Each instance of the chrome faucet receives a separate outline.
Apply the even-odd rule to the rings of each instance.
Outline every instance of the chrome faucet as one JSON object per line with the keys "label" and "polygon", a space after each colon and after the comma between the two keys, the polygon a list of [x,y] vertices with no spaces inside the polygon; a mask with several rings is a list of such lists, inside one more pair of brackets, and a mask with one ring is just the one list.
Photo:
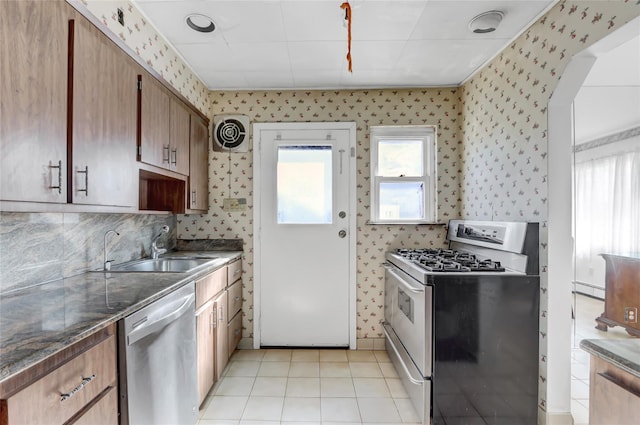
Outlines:
{"label": "chrome faucet", "polygon": [[169,226],[165,225],[163,225],[159,234],[153,238],[151,246],[152,258],[152,259],[156,259],[158,258],[160,254],[162,254],[166,253],[166,248],[158,248],[157,245],[157,240],[164,234],[169,232]]}
{"label": "chrome faucet", "polygon": [[107,246],[107,239],[109,235],[113,233],[114,234],[118,236],[120,235],[117,231],[113,230],[109,230],[105,233],[104,238],[104,270],[108,272],[111,268],[111,262],[114,260],[110,260],[108,259]]}

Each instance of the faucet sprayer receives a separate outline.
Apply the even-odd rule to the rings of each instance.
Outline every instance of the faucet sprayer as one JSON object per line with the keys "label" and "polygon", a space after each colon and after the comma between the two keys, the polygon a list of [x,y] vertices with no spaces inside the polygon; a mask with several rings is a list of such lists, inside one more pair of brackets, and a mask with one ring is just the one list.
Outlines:
{"label": "faucet sprayer", "polygon": [[151,246],[152,255],[152,259],[157,259],[160,254],[164,254],[166,252],[166,248],[158,248],[156,242],[157,244],[157,241],[163,234],[168,233],[170,229],[168,225],[163,225],[161,228],[161,232],[156,236],[153,238]]}

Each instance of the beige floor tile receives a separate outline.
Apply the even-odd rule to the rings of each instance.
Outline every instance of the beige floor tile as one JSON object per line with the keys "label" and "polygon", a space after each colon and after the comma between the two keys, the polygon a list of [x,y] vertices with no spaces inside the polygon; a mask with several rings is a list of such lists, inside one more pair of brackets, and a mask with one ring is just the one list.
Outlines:
{"label": "beige floor tile", "polygon": [[348,350],[321,350],[320,353],[320,362],[348,362],[346,351]]}
{"label": "beige floor tile", "polygon": [[578,363],[576,364],[572,364],[571,369],[572,380],[573,379],[589,380],[590,376],[590,369],[589,365],[581,364],[582,363]]}
{"label": "beige floor tile", "polygon": [[318,362],[320,355],[320,350],[299,349],[297,350],[293,350],[291,360],[293,362]]}
{"label": "beige floor tile", "polygon": [[287,382],[286,395],[288,397],[320,397],[320,378],[300,378],[290,377]]}
{"label": "beige floor tile", "polygon": [[583,405],[576,400],[571,400],[571,411],[574,421],[574,425],[588,425],[589,421],[589,412],[588,408]]}
{"label": "beige floor tile", "polygon": [[377,350],[373,352],[376,358],[379,363],[388,363],[392,362],[386,351],[382,350]]}
{"label": "beige floor tile", "polygon": [[290,362],[268,361],[262,362],[258,371],[257,376],[267,377],[284,377],[288,376]]}
{"label": "beige floor tile", "polygon": [[284,397],[255,397],[251,396],[248,400],[241,418],[242,420],[265,421],[278,421],[281,419]]}
{"label": "beige floor tile", "polygon": [[285,397],[281,421],[321,421],[320,401],[320,397],[313,398],[305,397],[307,398],[299,397]]}
{"label": "beige floor tile", "polygon": [[267,349],[264,356],[262,360],[266,362],[272,361],[276,361],[280,362],[284,361],[289,362],[291,359],[292,353],[292,349]]}
{"label": "beige floor tile", "polygon": [[382,372],[380,368],[377,363],[355,362],[350,362],[349,365],[351,372],[351,377],[383,377]]}
{"label": "beige floor tile", "polygon": [[394,399],[394,402],[403,423],[416,423],[421,421],[415,409],[411,400],[407,398],[403,398],[399,399]]}
{"label": "beige floor tile", "polygon": [[244,377],[226,376],[222,378],[220,384],[217,388],[215,395],[224,396],[248,396],[251,392],[255,379],[256,378],[250,377]]}
{"label": "beige floor tile", "polygon": [[332,421],[339,422],[360,422],[360,416],[358,408],[358,404],[356,398],[327,398],[323,397],[321,400],[321,414],[323,423]]}
{"label": "beige floor tile", "polygon": [[204,419],[206,420],[201,420],[197,422],[197,425],[239,425],[239,421],[237,420],[208,420]]}
{"label": "beige floor tile", "polygon": [[358,398],[357,400],[361,417],[363,422],[382,422],[401,423],[401,419],[400,417],[393,399],[389,398]]}
{"label": "beige floor tile", "polygon": [[350,366],[349,368],[350,363],[346,362],[324,362],[320,361],[320,377],[351,377],[351,371]]}
{"label": "beige floor tile", "polygon": [[364,397],[386,397],[390,399],[391,395],[384,378],[353,378],[353,383],[355,390],[357,398]]}
{"label": "beige floor tile", "polygon": [[[320,421],[283,421],[279,423],[282,425],[325,425]],[[343,423],[342,423],[341,425],[347,425]]]}
{"label": "beige floor tile", "polygon": [[408,398],[409,396],[404,387],[400,378],[385,378],[386,383],[389,390],[392,398]]}
{"label": "beige floor tile", "polygon": [[588,381],[584,381],[577,379],[571,379],[571,395],[572,399],[589,399],[589,386]]}
{"label": "beige floor tile", "polygon": [[375,357],[374,351],[370,350],[351,350],[347,352],[347,355],[349,362],[377,362],[376,355]]}
{"label": "beige floor tile", "polygon": [[320,377],[319,370],[320,365],[319,362],[291,362],[289,370],[289,377]]}
{"label": "beige floor tile", "polygon": [[352,378],[320,378],[320,388],[322,397],[356,397],[355,390]]}
{"label": "beige floor tile", "polygon": [[257,377],[253,386],[252,390],[250,394],[253,396],[261,396],[284,397],[287,384],[287,377]]}
{"label": "beige floor tile", "polygon": [[246,420],[241,420],[238,425],[280,425],[281,421],[266,421]]}
{"label": "beige floor tile", "polygon": [[214,396],[203,414],[202,419],[223,419],[225,420],[240,419],[247,403],[248,397],[244,396]]}
{"label": "beige floor tile", "polygon": [[265,354],[265,350],[236,350],[230,360],[233,361],[262,361]]}
{"label": "beige floor tile", "polygon": [[395,378],[399,377],[397,371],[392,363],[377,363],[380,368],[384,377],[391,378]]}
{"label": "beige floor tile", "polygon": [[338,422],[328,421],[324,421],[323,420],[322,425],[361,425],[362,423],[358,421],[359,422]]}
{"label": "beige floor tile", "polygon": [[236,376],[255,377],[260,367],[261,363],[257,361],[234,361],[228,365],[225,376]]}

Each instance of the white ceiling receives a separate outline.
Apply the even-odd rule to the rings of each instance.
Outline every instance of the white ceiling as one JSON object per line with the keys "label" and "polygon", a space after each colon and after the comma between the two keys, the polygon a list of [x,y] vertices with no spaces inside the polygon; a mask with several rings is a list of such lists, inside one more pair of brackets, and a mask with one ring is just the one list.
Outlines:
{"label": "white ceiling", "polygon": [[[497,54],[559,0],[522,1],[518,0],[489,1],[485,0],[458,1],[410,0],[355,0],[350,2],[352,10],[352,45],[353,73],[347,72],[347,32],[340,0],[133,0],[140,10],[179,53],[211,90],[221,89],[271,89],[370,88],[458,86]],[[468,30],[468,23],[475,15],[497,9],[505,14],[497,31],[485,34],[475,34]],[[188,28],[184,20],[190,13],[200,13],[211,17],[218,28],[209,34],[198,33]]]}

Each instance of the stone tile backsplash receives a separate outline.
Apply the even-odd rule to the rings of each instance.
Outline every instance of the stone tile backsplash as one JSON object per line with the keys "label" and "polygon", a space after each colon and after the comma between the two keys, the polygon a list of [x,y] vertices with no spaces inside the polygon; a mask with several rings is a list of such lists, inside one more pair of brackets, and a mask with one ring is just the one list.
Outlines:
{"label": "stone tile backsplash", "polygon": [[105,233],[114,228],[120,235],[110,235],[107,241],[107,247],[110,259],[117,263],[149,256],[151,239],[159,233],[161,226],[166,224],[171,228],[170,233],[159,240],[159,244],[171,249],[175,248],[176,234],[176,220],[174,215],[108,214],[88,213],[0,213],[0,294],[10,291],[79,274],[89,270],[101,268],[104,260],[103,247]]}

